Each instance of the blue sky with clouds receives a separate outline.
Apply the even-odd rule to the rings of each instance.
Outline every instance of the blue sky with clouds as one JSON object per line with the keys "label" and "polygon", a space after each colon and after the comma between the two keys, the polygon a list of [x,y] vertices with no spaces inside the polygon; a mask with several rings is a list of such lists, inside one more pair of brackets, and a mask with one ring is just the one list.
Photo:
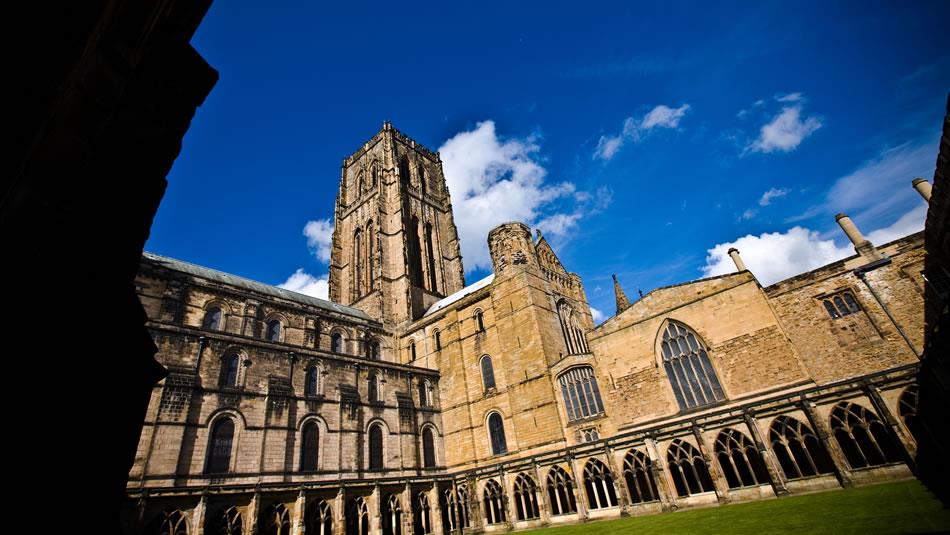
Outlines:
{"label": "blue sky with clouds", "polygon": [[192,43],[220,74],[220,81],[197,113],[169,178],[169,186],[154,223],[147,250],[316,295],[326,291],[326,251],[342,160],[388,121],[418,141],[441,152],[459,227],[469,284],[488,273],[486,232],[497,223],[517,218],[543,230],[568,268],[581,274],[591,305],[607,317],[614,312],[610,274],[615,272],[629,294],[734,269],[724,252],[734,244],[763,285],[853,253],[834,223],[834,213],[846,211],[873,242],[881,243],[921,228],[925,206],[909,185],[915,175],[931,179],[950,80],[950,50],[941,36],[941,21],[950,20],[950,2],[680,3],[482,3],[453,6],[426,3],[266,4],[218,0],[212,6]]}

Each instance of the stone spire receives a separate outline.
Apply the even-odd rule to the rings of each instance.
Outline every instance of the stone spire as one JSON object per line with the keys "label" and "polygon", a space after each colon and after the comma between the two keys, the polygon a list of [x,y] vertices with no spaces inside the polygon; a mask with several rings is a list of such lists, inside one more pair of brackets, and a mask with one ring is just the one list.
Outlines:
{"label": "stone spire", "polygon": [[616,277],[616,275],[612,275],[614,286],[616,301],[616,313],[618,314],[631,306],[629,301],[619,283]]}

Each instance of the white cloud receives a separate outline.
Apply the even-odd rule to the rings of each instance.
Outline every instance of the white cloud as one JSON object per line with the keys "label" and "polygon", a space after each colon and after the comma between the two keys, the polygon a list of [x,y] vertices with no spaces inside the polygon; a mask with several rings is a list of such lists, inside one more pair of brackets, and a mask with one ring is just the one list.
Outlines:
{"label": "white cloud", "polygon": [[804,96],[799,92],[796,92],[774,97],[777,102],[795,102],[802,101]]}
{"label": "white cloud", "polygon": [[758,202],[759,206],[765,207],[769,205],[772,200],[786,195],[789,193],[789,190],[785,188],[772,188],[762,194]]}
{"label": "white cloud", "polygon": [[605,319],[605,315],[599,310],[593,307],[590,307],[591,312],[594,323],[599,323]]}
{"label": "white cloud", "polygon": [[439,148],[448,187],[452,196],[456,226],[459,232],[463,258],[466,271],[492,268],[486,241],[488,232],[500,223],[512,220],[540,226],[555,238],[564,237],[574,227],[581,214],[578,209],[568,213],[546,212],[544,208],[557,199],[572,198],[576,195],[574,183],[566,182],[552,185],[545,183],[546,171],[540,161],[538,144],[535,137],[502,140],[497,137],[494,122],[489,120],[477,124],[474,130],[461,132],[449,139]]}
{"label": "white cloud", "polygon": [[735,265],[727,252],[731,247],[738,249],[745,264],[762,285],[767,285],[854,254],[853,248],[848,244],[839,248],[831,239],[821,239],[818,233],[802,227],[796,226],[783,233],[764,233],[758,236],[747,235],[732,242],[718,244],[707,251],[706,265],[702,268],[704,276],[712,276],[735,272]]}
{"label": "white cloud", "polygon": [[302,233],[306,236],[308,245],[314,253],[317,259],[324,263],[329,263],[331,254],[331,245],[333,229],[333,224],[329,218],[322,220],[314,220],[307,222]]}
{"label": "white cloud", "polygon": [[645,116],[640,126],[641,130],[645,130],[657,127],[674,128],[678,127],[680,121],[690,107],[687,103],[682,106],[674,109],[662,105],[658,105]]}
{"label": "white cloud", "polygon": [[921,203],[902,216],[894,223],[890,226],[873,231],[866,235],[867,239],[876,245],[881,245],[924,229],[928,206],[929,205]]}
{"label": "white cloud", "polygon": [[303,268],[299,268],[283,283],[276,286],[313,297],[328,300],[328,276],[324,275],[318,278],[305,272]]}
{"label": "white cloud", "polygon": [[676,109],[663,105],[659,105],[655,107],[640,119],[629,117],[624,120],[621,133],[614,136],[601,136],[593,155],[593,159],[611,160],[627,141],[639,142],[649,131],[655,128],[677,128],[682,118],[690,108],[690,104],[684,104]]}
{"label": "white cloud", "polygon": [[759,211],[753,208],[749,208],[744,211],[738,218],[739,221],[751,219],[757,215],[758,212]]}
{"label": "white cloud", "polygon": [[788,152],[793,150],[806,138],[822,126],[821,120],[814,116],[802,119],[801,114],[802,109],[801,105],[787,106],[769,122],[761,127],[759,137],[745,148],[743,154],[754,152],[770,153],[775,151]]}

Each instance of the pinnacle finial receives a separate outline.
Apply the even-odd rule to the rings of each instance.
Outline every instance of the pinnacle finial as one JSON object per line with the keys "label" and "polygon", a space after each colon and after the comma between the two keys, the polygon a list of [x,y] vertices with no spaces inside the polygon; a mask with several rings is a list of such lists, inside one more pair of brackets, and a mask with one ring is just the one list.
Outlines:
{"label": "pinnacle finial", "polygon": [[616,275],[612,275],[614,286],[616,302],[616,313],[618,314],[631,306],[629,301],[619,283],[617,279]]}

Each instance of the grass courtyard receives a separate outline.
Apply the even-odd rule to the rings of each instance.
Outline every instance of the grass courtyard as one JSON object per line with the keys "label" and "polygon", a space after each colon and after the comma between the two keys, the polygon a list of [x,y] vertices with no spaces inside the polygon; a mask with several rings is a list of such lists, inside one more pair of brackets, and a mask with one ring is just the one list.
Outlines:
{"label": "grass courtyard", "polygon": [[[584,524],[544,529],[545,535],[575,535],[599,533],[642,535],[696,533],[762,534],[767,533],[858,533],[865,534],[950,532],[950,510],[946,509],[917,481],[901,482],[747,503],[670,513],[602,521],[594,521]],[[524,533],[540,533],[540,529]]]}

